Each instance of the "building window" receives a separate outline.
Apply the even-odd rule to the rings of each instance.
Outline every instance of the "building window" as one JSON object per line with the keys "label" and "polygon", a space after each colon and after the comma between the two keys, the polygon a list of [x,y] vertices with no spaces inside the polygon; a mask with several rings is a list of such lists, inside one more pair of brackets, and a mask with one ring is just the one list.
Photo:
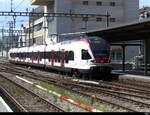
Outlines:
{"label": "building window", "polygon": [[102,20],[102,18],[96,18],[97,23],[98,22],[101,22]]}
{"label": "building window", "polygon": [[74,60],[74,52],[73,51],[69,51],[68,58],[68,60]]}
{"label": "building window", "polygon": [[115,2],[110,2],[110,6],[115,6],[116,5]]}
{"label": "building window", "polygon": [[88,21],[88,17],[84,17],[83,16],[82,21]]}
{"label": "building window", "polygon": [[110,22],[116,22],[116,19],[114,18],[110,18]]}
{"label": "building window", "polygon": [[96,2],[97,7],[98,6],[102,6],[102,2]]}
{"label": "building window", "polygon": [[33,44],[36,43],[36,38],[33,38]]}
{"label": "building window", "polygon": [[88,1],[83,1],[83,5],[88,5],[89,4]]}

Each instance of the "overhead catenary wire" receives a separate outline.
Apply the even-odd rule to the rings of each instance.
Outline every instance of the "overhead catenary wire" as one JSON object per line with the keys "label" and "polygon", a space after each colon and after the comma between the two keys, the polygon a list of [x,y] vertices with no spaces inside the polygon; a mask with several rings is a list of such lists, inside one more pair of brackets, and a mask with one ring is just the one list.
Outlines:
{"label": "overhead catenary wire", "polygon": [[20,7],[25,0],[22,0],[14,9],[14,11],[19,7]]}
{"label": "overhead catenary wire", "polygon": [[[18,5],[16,5],[16,7],[13,9],[13,6],[15,6],[16,3],[16,0],[14,0],[14,2],[15,4],[12,4],[13,5],[12,8],[13,11],[18,10],[18,9],[20,6],[23,5],[24,2],[28,0],[22,0],[23,1],[19,0]],[[8,20],[10,20],[11,18],[8,17],[8,16],[5,16],[4,19],[0,20],[1,25],[3,25],[5,27],[7,26],[7,23],[4,22],[8,22]],[[9,7],[8,7],[8,1],[7,0],[3,2],[6,9],[7,8],[7,10],[10,10],[8,9]],[[29,9],[34,6],[28,6],[26,8],[28,7]],[[21,21],[18,21],[16,20],[16,22],[21,22]],[[22,21],[22,22],[26,22],[26,21]],[[23,8],[25,8],[24,6]],[[13,1],[12,2],[13,3]],[[10,2],[11,2],[11,1]],[[21,2],[20,2],[21,1]],[[11,3],[10,3],[11,4]]]}

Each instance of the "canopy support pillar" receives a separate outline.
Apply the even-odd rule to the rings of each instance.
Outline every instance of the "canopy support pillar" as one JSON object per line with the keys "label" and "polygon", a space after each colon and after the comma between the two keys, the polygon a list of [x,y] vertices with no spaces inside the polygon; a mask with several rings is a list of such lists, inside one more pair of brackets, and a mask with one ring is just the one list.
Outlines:
{"label": "canopy support pillar", "polygon": [[126,47],[123,43],[122,45],[123,53],[122,66],[122,71],[125,72],[125,47]]}
{"label": "canopy support pillar", "polygon": [[147,63],[148,57],[147,53],[148,47],[148,40],[146,38],[144,41],[144,75],[147,75]]}

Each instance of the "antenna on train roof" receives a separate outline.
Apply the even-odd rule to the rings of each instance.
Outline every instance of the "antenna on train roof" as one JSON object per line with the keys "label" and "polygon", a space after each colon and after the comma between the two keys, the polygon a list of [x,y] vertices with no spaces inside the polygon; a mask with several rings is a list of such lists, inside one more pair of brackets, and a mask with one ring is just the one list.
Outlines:
{"label": "antenna on train roof", "polygon": [[86,33],[84,32],[76,32],[74,33],[64,33],[59,35],[62,36],[70,36],[73,35],[71,36],[76,35],[86,35]]}
{"label": "antenna on train roof", "polygon": [[81,39],[81,38],[86,36],[86,33],[84,32],[77,32],[75,33],[67,33],[59,34],[59,39],[61,39],[61,41],[75,40],[80,39]]}

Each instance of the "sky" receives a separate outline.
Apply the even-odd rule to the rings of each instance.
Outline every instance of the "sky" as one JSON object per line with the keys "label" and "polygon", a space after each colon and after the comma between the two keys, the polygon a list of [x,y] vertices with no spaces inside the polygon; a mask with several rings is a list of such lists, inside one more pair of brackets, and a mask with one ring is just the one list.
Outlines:
{"label": "sky", "polygon": [[[31,6],[29,2],[29,0],[13,0],[13,10],[16,11],[26,11],[27,7],[29,10],[30,12],[32,8],[37,7],[35,6]],[[11,11],[11,0],[0,0],[0,11]],[[7,27],[8,27],[8,21],[12,21],[14,19],[11,17],[0,17],[0,28],[2,28],[2,26]],[[22,23],[27,23],[28,19],[27,17],[17,17],[16,19],[17,25],[15,26],[20,27],[18,26]],[[144,6],[150,6],[150,0],[138,0],[140,1],[139,6],[140,8]]]}
{"label": "sky", "polygon": [[[13,4],[12,5],[13,7],[13,11],[23,11],[21,12],[26,11],[27,7],[29,10],[29,11],[33,10],[31,9],[37,6],[31,6],[29,2],[29,0],[13,0]],[[0,11],[11,11],[11,0],[0,0]],[[10,17],[6,16],[8,17],[0,17],[0,28],[2,28],[2,26],[7,27],[8,27],[8,21],[13,21],[13,19],[14,18]],[[16,27],[20,27],[21,23],[27,23],[28,21],[28,17],[16,17]]]}
{"label": "sky", "polygon": [[140,8],[144,6],[150,6],[150,0],[139,0],[140,4],[139,2],[139,6]]}

